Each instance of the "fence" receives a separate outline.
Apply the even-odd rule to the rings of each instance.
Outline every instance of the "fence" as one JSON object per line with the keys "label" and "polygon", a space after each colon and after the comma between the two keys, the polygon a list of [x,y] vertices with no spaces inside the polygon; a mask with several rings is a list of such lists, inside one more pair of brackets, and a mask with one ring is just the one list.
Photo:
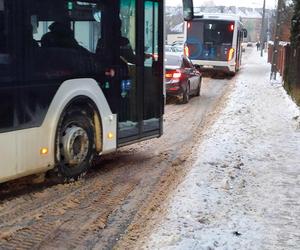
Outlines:
{"label": "fence", "polygon": [[[293,48],[288,44],[290,43],[285,43],[281,42],[279,45],[278,51],[278,55],[276,64],[277,70],[282,77],[285,82],[287,81],[291,84],[300,86],[300,48]],[[269,44],[268,53],[268,63],[272,63],[273,48],[273,44]]]}
{"label": "fence", "polygon": [[[288,56],[290,48],[291,47],[287,44],[280,44],[279,48],[278,49],[278,53],[276,65],[277,72],[282,76],[284,77],[286,64],[288,60]],[[268,62],[271,63],[272,63],[274,46],[273,44],[269,44],[268,51]]]}

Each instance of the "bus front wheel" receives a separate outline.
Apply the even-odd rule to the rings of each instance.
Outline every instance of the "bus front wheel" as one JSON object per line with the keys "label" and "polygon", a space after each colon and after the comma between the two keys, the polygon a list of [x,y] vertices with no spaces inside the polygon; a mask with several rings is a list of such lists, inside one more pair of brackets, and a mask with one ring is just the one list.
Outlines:
{"label": "bus front wheel", "polygon": [[64,115],[59,124],[57,133],[56,148],[57,146],[56,158],[59,172],[62,176],[68,180],[74,179],[75,180],[87,172],[91,165],[95,150],[94,135],[94,130],[92,121],[84,111],[78,110],[71,110]]}

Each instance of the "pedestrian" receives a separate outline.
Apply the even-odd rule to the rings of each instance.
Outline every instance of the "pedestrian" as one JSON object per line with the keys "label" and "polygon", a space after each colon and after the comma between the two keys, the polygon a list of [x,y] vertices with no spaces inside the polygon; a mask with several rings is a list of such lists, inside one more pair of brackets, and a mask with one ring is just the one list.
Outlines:
{"label": "pedestrian", "polygon": [[260,47],[260,42],[258,42],[256,43],[257,51],[259,51]]}

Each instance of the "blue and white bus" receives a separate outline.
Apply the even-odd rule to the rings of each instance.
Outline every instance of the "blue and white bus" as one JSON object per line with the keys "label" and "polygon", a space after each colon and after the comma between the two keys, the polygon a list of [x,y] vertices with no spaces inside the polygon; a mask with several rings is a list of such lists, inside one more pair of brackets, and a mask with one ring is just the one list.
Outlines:
{"label": "blue and white bus", "polygon": [[240,17],[234,15],[230,15],[219,13],[215,14],[200,14],[189,21],[185,22],[185,38],[186,42],[185,47],[185,53],[192,61],[202,71],[222,72],[233,75],[240,69],[242,56],[242,44],[245,33]]}

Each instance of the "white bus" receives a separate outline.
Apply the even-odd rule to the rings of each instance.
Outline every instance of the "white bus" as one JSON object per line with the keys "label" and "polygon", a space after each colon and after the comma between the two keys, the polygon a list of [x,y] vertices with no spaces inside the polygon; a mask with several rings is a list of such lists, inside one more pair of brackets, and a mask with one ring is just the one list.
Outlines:
{"label": "white bus", "polygon": [[235,15],[228,15],[219,13],[217,14],[207,14],[199,15],[190,20],[185,23],[185,38],[186,42],[185,47],[185,54],[191,59],[193,63],[199,67],[201,71],[223,72],[233,76],[241,67],[242,51],[242,46],[243,38],[247,35],[239,17]]}
{"label": "white bus", "polygon": [[119,147],[143,140],[161,136],[164,106],[163,67],[163,51],[164,29],[163,22],[164,0],[158,0],[0,0],[0,183],[20,177],[47,171],[56,167],[61,175],[67,178],[76,178],[89,169],[93,156],[110,153]]}

